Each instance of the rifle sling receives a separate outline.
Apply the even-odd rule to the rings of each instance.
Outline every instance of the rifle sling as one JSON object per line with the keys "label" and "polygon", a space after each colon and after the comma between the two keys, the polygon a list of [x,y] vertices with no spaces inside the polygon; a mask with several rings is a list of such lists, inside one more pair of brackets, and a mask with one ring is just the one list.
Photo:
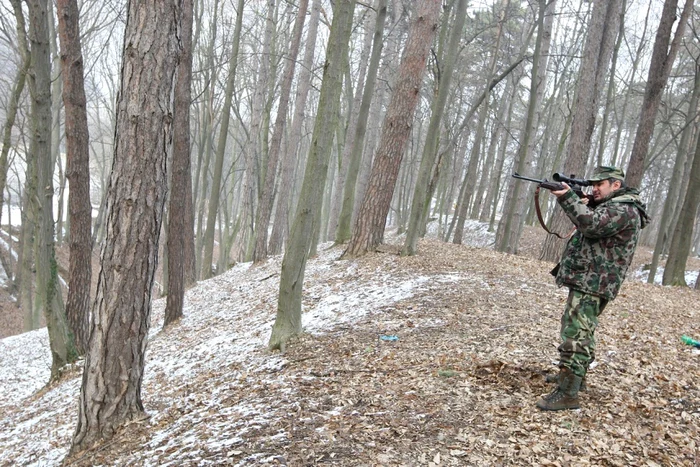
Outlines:
{"label": "rifle sling", "polygon": [[540,186],[538,185],[535,190],[534,197],[536,212],[539,221],[544,230],[550,235],[554,235],[563,240],[570,238],[576,230],[576,226],[565,236],[563,236],[558,233],[550,231],[547,227],[544,221],[541,211],[539,201]]}

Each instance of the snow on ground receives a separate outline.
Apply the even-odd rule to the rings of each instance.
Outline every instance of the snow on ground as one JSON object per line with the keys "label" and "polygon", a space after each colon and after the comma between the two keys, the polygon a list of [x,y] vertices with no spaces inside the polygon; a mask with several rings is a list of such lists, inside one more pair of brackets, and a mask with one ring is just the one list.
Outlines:
{"label": "snow on ground", "polygon": [[[633,272],[631,279],[647,283],[649,276],[649,269],[641,268]],[[685,271],[685,280],[687,284],[690,288],[694,287],[700,271]],[[664,267],[658,267],[657,271],[654,278],[654,284],[661,285],[663,277],[664,271]]]}
{"label": "snow on ground", "polygon": [[[141,463],[167,453],[172,466],[184,461],[198,463],[197,455],[215,445],[235,448],[242,434],[258,425],[270,423],[275,402],[266,399],[264,391],[222,409],[221,404],[228,386],[247,379],[249,374],[266,374],[262,385],[289,385],[290,395],[295,387],[276,373],[287,363],[282,355],[267,353],[266,348],[275,315],[281,257],[276,257],[262,265],[240,264],[218,277],[202,282],[186,293],[183,321],[172,329],[162,331],[164,299],[154,301],[143,389],[144,404],[147,408],[154,436],[143,452],[124,460],[128,463]],[[65,382],[42,391],[49,377],[51,363],[46,329],[0,340],[0,413],[0,465],[58,465],[67,452],[76,422],[80,381],[77,370]],[[431,281],[454,282],[460,279],[457,275],[409,277],[398,271],[359,274],[356,261],[336,261],[342,250],[322,244],[320,256],[308,262],[303,302],[303,327],[307,332],[321,334],[351,323],[390,304],[411,297],[415,291]],[[183,387],[202,379],[211,392],[206,400],[200,398],[201,392],[183,398]],[[173,423],[164,423],[177,410],[189,414]],[[218,422],[198,425],[215,411]]]}

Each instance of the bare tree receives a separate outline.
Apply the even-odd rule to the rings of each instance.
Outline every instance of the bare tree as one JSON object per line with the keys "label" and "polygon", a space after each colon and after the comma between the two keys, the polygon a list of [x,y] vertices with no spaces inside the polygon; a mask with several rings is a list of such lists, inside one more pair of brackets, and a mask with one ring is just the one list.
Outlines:
{"label": "bare tree", "polygon": [[[439,75],[439,87],[437,96],[433,105],[419,170],[414,189],[408,227],[402,253],[406,255],[415,255],[417,248],[417,242],[424,229],[426,216],[432,196],[429,186],[431,177],[437,156],[440,127],[450,89],[454,68],[460,48],[466,16],[467,0],[458,0],[454,23],[451,29],[447,53]],[[495,56],[497,51],[493,51]]]}
{"label": "bare tree", "polygon": [[178,55],[180,3],[174,0],[162,0],[155,2],[127,2],[120,95],[117,105],[117,117],[113,166],[107,196],[106,240],[101,251],[101,265],[89,344],[80,394],[78,421],[69,456],[91,448],[103,440],[111,438],[117,429],[125,423],[145,417],[141,395],[147,340],[150,323],[151,297],[158,256],[158,243],[167,184],[166,163],[171,137],[173,84]]}
{"label": "bare tree", "polygon": [[378,3],[372,45],[372,50],[358,115],[357,122],[352,140],[352,147],[350,148],[348,165],[343,186],[338,188],[343,190],[342,202],[335,234],[335,242],[339,244],[347,242],[351,237],[352,218],[357,181],[361,163],[371,104],[374,94],[383,45],[384,30],[387,13],[386,0],[380,0]]}
{"label": "bare tree", "polygon": [[355,5],[355,0],[338,2],[335,9],[329,37],[311,148],[309,154],[299,201],[282,264],[276,317],[269,343],[269,348],[284,350],[286,343],[290,337],[301,332],[301,302],[306,262],[308,258],[315,223],[319,222],[316,205],[321,198],[326,180],[330,155],[336,130],[343,76],[343,70],[346,65],[348,48]]}
{"label": "bare tree", "polygon": [[[598,103],[614,45],[616,35],[619,31],[621,0],[610,0],[606,2],[594,2],[591,15],[586,43],[579,71],[576,99],[574,107],[571,134],[569,138],[567,155],[563,171],[567,174],[580,174],[584,171],[590,150],[593,130],[598,109]],[[564,242],[551,234],[545,241],[541,257],[549,261],[557,261],[560,257]],[[558,210],[551,222],[553,231],[563,232],[570,222],[562,210]]]}
{"label": "bare tree", "polygon": [[238,59],[244,4],[244,0],[238,0],[236,22],[229,64],[229,70],[221,119],[219,137],[216,149],[216,155],[208,211],[206,219],[206,228],[203,240],[203,253],[200,271],[200,278],[205,279],[210,278],[212,273],[212,262],[217,213],[219,206],[224,157],[229,131],[230,114],[233,97]]}
{"label": "bare tree", "polygon": [[256,230],[255,247],[253,255],[253,261],[260,261],[267,256],[268,227],[274,200],[274,188],[283,132],[286,123],[289,100],[297,57],[300,46],[304,22],[308,5],[308,0],[301,0],[299,5],[292,35],[292,39],[282,81],[282,88],[268,156],[268,163],[261,198],[258,209],[256,224]]}
{"label": "bare tree", "polygon": [[692,243],[692,234],[698,209],[700,205],[700,137],[698,137],[689,178],[688,187],[670,243],[669,254],[663,276],[663,284],[687,286],[685,278],[685,270]]}
{"label": "bare tree", "polygon": [[[182,0],[180,24],[180,56],[175,80],[173,134],[172,171],[167,241],[168,261],[168,292],[165,311],[164,326],[174,323],[183,315],[183,307],[186,271],[188,263],[186,256],[187,252],[194,253],[192,196],[190,160],[190,113],[191,91],[193,6],[192,0]],[[189,268],[193,266],[189,260]]]}
{"label": "bare tree", "polygon": [[87,347],[89,327],[92,244],[91,240],[92,210],[90,199],[89,142],[82,52],[79,28],[79,12],[77,0],[57,0],[58,28],[61,45],[61,59],[63,86],[63,100],[65,108],[66,154],[66,176],[69,182],[69,214],[71,230],[69,240],[70,257],[68,291],[66,305],[66,317],[75,338],[76,345],[82,354]]}
{"label": "bare tree", "polygon": [[672,29],[675,22],[678,0],[665,0],[662,15],[656,37],[649,70],[640,120],[635,139],[625,181],[628,186],[640,187],[649,145],[653,132],[655,119],[661,101],[663,90],[667,82],[674,61],[681,43],[689,16],[693,8],[694,0],[686,0],[673,40],[671,40]]}
{"label": "bare tree", "polygon": [[30,67],[28,83],[31,96],[31,139],[28,157],[34,160],[35,171],[33,175],[36,188],[30,201],[34,206],[33,211],[37,214],[34,257],[36,272],[36,281],[34,305],[37,314],[43,312],[48,330],[52,357],[51,378],[56,380],[60,375],[60,368],[78,358],[73,338],[66,322],[58,277],[54,246],[53,201],[53,166],[50,149],[51,119],[51,85],[48,13],[46,3],[40,0],[28,0],[27,4],[29,13]]}
{"label": "bare tree", "polygon": [[385,117],[380,144],[375,159],[367,188],[350,241],[342,257],[349,258],[360,256],[375,248],[383,241],[385,225],[404,150],[410,134],[426,66],[428,53],[436,32],[441,2],[434,0],[424,0],[418,2],[416,16],[411,26],[407,43],[405,47],[394,92]]}

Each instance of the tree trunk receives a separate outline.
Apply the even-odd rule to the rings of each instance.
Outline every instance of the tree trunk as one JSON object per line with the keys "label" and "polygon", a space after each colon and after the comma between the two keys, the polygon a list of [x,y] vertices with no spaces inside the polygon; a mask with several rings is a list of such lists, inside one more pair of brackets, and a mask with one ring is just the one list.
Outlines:
{"label": "tree trunk", "polygon": [[649,272],[648,283],[653,284],[656,274],[660,257],[667,245],[669,237],[672,232],[671,225],[677,208],[683,182],[683,174],[690,150],[689,144],[692,144],[693,120],[697,118],[698,103],[700,99],[700,59],[695,63],[695,78],[693,91],[686,114],[686,126],[682,134],[674,164],[671,178],[668,183],[667,195],[665,199],[660,220],[658,224],[658,231]]}
{"label": "tree trunk", "polygon": [[304,58],[299,74],[294,106],[294,114],[290,128],[287,149],[283,155],[280,173],[280,184],[278,193],[273,226],[268,247],[268,254],[280,254],[289,228],[289,213],[293,206],[291,202],[294,178],[294,167],[300,150],[307,97],[310,90],[315,47],[321,6],[321,0],[313,0],[305,47]]}
{"label": "tree trunk", "polygon": [[352,219],[357,185],[367,129],[367,123],[374,94],[383,45],[383,38],[387,12],[387,0],[379,0],[377,4],[377,11],[370,59],[359,111],[351,148],[346,175],[343,186],[338,188],[342,193],[342,202],[335,234],[335,244],[341,244],[347,242],[351,235]]}
{"label": "tree trunk", "polygon": [[413,194],[409,221],[402,253],[404,255],[416,255],[418,238],[424,230],[425,222],[425,213],[429,206],[432,196],[429,186],[438,150],[438,143],[440,128],[449,92],[456,60],[461,46],[460,41],[463,35],[467,8],[467,0],[458,0],[454,23],[450,35],[449,43],[444,65],[440,71],[438,95],[433,105],[431,116],[426,135],[426,141],[423,147],[423,152]]}
{"label": "tree trunk", "polygon": [[642,179],[650,141],[653,133],[655,119],[661,101],[663,90],[668,80],[674,60],[681,43],[689,16],[693,8],[694,0],[686,0],[673,40],[671,40],[672,29],[675,22],[678,0],[665,0],[659,27],[656,36],[645,91],[640,120],[630,158],[625,181],[628,186],[637,187],[641,186]]}
{"label": "tree trunk", "polygon": [[69,455],[74,455],[112,437],[118,428],[130,421],[142,419],[146,416],[141,397],[141,392],[150,319],[152,289],[158,260],[158,243],[167,186],[166,165],[171,137],[173,83],[178,56],[179,2],[173,1],[127,2],[120,90],[118,103],[113,166],[107,196],[106,240],[101,253],[101,267],[89,344],[80,394],[78,422]]}
{"label": "tree trunk", "polygon": [[[579,73],[576,101],[573,110],[572,130],[570,135],[567,156],[563,169],[564,173],[583,176],[591,144],[591,139],[598,110],[598,103],[619,27],[621,0],[609,0],[605,2],[594,2],[587,38]],[[564,244],[564,241],[550,234],[545,240],[541,256],[545,261],[559,261]],[[551,223],[551,230],[557,232],[565,231],[571,224],[562,210],[558,209]]]}
{"label": "tree trunk", "polygon": [[237,67],[244,4],[244,0],[238,0],[236,23],[232,40],[232,49],[229,64],[229,75],[228,75],[217,146],[214,170],[206,222],[206,228],[203,240],[203,254],[201,263],[200,276],[203,280],[211,277],[212,270],[213,252],[217,213],[219,206],[223,165],[225,151],[229,130],[230,115]]}
{"label": "tree trunk", "polygon": [[[518,155],[516,172],[525,175],[533,175],[532,167],[535,154],[535,138],[540,118],[542,98],[546,84],[547,72],[546,74],[551,39],[554,10],[556,2],[552,1],[547,4],[546,0],[539,0],[538,33],[533,61],[532,77],[527,116],[522,134],[520,149]],[[531,190],[521,180],[511,179],[505,203],[505,210],[497,231],[496,240],[496,250],[501,252],[516,253],[518,249],[520,234],[524,219],[526,201]]]}
{"label": "tree trunk", "polygon": [[667,261],[663,276],[663,285],[676,285],[687,286],[685,278],[685,269],[691,246],[693,229],[697,212],[700,205],[700,137],[698,137],[689,178],[689,182],[684,201],[680,210],[679,217],[672,235]]}
{"label": "tree trunk", "polygon": [[[343,187],[345,186],[356,136],[362,99],[364,94],[363,90],[367,76],[367,69],[374,35],[367,25],[369,20],[365,19],[365,27],[364,42],[360,54],[360,61],[358,67],[356,84],[353,95],[351,71],[349,66],[346,70],[346,81],[348,101],[348,114],[347,127],[342,135],[343,131],[338,131],[338,150],[340,155],[337,166],[338,170],[334,185],[331,204],[329,208],[329,224],[326,238],[335,238],[343,199]],[[386,14],[385,0],[379,0],[377,7],[378,14]],[[344,128],[340,124],[339,129]]]}
{"label": "tree trunk", "polygon": [[28,83],[31,96],[31,139],[28,157],[35,160],[37,188],[33,202],[37,215],[35,252],[36,282],[34,306],[37,314],[43,312],[47,326],[52,357],[51,380],[57,379],[60,375],[60,370],[65,364],[75,361],[77,357],[74,341],[66,322],[61,295],[54,249],[53,196],[53,166],[51,156],[51,84],[49,33],[49,22],[47,4],[40,0],[29,0],[27,3],[30,21],[29,36],[31,47],[30,51],[31,62]]}
{"label": "tree trunk", "polygon": [[180,54],[175,81],[172,161],[172,173],[170,197],[170,206],[168,214],[167,251],[168,263],[167,274],[168,292],[165,311],[164,327],[177,321],[183,314],[186,262],[185,254],[189,251],[194,252],[192,215],[190,153],[190,111],[191,95],[193,7],[192,0],[181,0],[180,32]]}
{"label": "tree trunk", "polygon": [[416,19],[412,24],[399,68],[397,80],[383,125],[381,140],[373,165],[366,193],[358,214],[352,236],[343,257],[348,258],[360,256],[375,248],[383,241],[385,225],[398,173],[406,144],[410,135],[427,61],[428,53],[436,32],[441,2],[434,0],[424,0],[417,3]]}
{"label": "tree trunk", "polygon": [[322,198],[337,121],[343,77],[343,71],[348,59],[348,48],[355,6],[355,1],[343,1],[336,4],[332,25],[328,41],[326,57],[311,148],[309,154],[299,201],[282,264],[276,317],[269,343],[269,348],[283,350],[290,337],[301,332],[301,302],[306,262],[308,258],[315,223],[319,222],[317,205]]}
{"label": "tree trunk", "polygon": [[260,202],[258,207],[256,224],[255,245],[253,256],[253,261],[260,261],[267,257],[268,228],[274,200],[274,188],[282,138],[287,118],[289,100],[294,73],[308,4],[308,0],[301,0],[294,26],[291,44],[282,79],[282,88],[267,161],[267,168]]}
{"label": "tree trunk", "polygon": [[[12,145],[12,131],[19,108],[19,104],[25,84],[27,72],[30,65],[29,49],[27,43],[24,19],[21,4],[21,0],[10,0],[15,14],[16,28],[18,47],[21,58],[21,62],[16,75],[7,110],[5,114],[6,120],[3,128],[2,143],[2,148],[0,154],[0,221],[2,218],[2,214],[4,203],[4,195],[7,184],[8,161],[9,151]],[[13,275],[8,271],[8,279]]]}
{"label": "tree trunk", "polygon": [[91,240],[92,212],[90,197],[89,140],[84,80],[83,61],[79,30],[79,12],[77,0],[57,0],[58,25],[61,53],[63,88],[63,99],[65,110],[66,150],[66,177],[69,183],[69,212],[71,231],[69,239],[70,264],[66,308],[66,317],[75,338],[76,345],[82,354],[86,351],[89,337],[90,305],[90,290],[92,266],[92,244]]}

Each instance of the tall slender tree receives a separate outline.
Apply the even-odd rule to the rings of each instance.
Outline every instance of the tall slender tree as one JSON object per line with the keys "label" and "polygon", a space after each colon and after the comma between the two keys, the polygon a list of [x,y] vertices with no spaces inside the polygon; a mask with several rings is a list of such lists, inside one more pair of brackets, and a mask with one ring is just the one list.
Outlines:
{"label": "tall slender tree", "polygon": [[217,214],[219,207],[224,157],[229,133],[230,114],[233,97],[240,44],[244,4],[244,0],[238,0],[236,22],[233,35],[228,74],[219,132],[219,137],[217,143],[210,196],[203,242],[203,252],[200,270],[200,278],[206,279],[211,277],[212,269],[213,253]]}
{"label": "tall slender tree", "polygon": [[[594,2],[589,23],[588,34],[579,71],[571,131],[568,144],[567,156],[563,168],[565,174],[581,174],[585,169],[588,158],[600,97],[615,41],[616,36],[619,31],[620,12],[622,0],[609,0],[605,2]],[[559,261],[564,242],[551,234],[545,241],[541,257],[549,261]],[[553,231],[563,232],[571,223],[563,212],[558,210],[550,223]]]}
{"label": "tall slender tree", "polygon": [[422,0],[416,4],[417,9],[415,18],[412,23],[399,68],[398,77],[383,125],[381,140],[373,165],[367,190],[360,208],[350,241],[342,257],[349,258],[360,256],[375,248],[383,241],[385,226],[402,158],[413,124],[416,106],[419,98],[429,50],[436,33],[441,2],[434,0]]}
{"label": "tall slender tree", "polygon": [[698,137],[690,171],[688,187],[670,243],[669,254],[663,276],[663,284],[687,286],[685,278],[685,270],[692,243],[692,234],[698,209],[700,205],[700,137]]}
{"label": "tall slender tree", "polygon": [[628,186],[641,187],[644,168],[648,153],[648,149],[654,128],[654,124],[663,93],[686,28],[687,21],[694,4],[693,0],[686,0],[672,41],[671,35],[676,16],[678,0],[665,0],[661,18],[654,45],[645,91],[641,115],[628,167],[625,181]]}
{"label": "tall slender tree", "polygon": [[422,156],[413,195],[409,221],[402,253],[406,255],[415,255],[417,248],[417,241],[424,228],[426,213],[432,197],[432,193],[429,189],[429,184],[437,156],[440,128],[451,85],[452,77],[459,50],[467,12],[467,0],[458,0],[454,22],[451,29],[448,48],[444,62],[439,75],[439,87],[437,96],[433,104]]}
{"label": "tall slender tree", "polygon": [[170,200],[168,218],[167,250],[168,254],[168,292],[165,311],[164,326],[172,324],[183,315],[184,290],[186,283],[186,268],[194,266],[186,258],[187,253],[194,253],[191,174],[190,163],[190,107],[191,97],[193,0],[181,0],[180,37],[180,54],[175,81],[172,160]]}
{"label": "tall slender tree", "polygon": [[92,272],[92,244],[91,240],[92,212],[90,192],[89,140],[82,50],[79,25],[79,11],[77,0],[57,0],[58,28],[61,50],[61,62],[63,85],[63,99],[65,110],[66,150],[66,177],[69,183],[69,214],[70,222],[69,250],[70,254],[68,290],[66,305],[66,318],[75,337],[76,345],[81,353],[85,351],[89,339],[90,291]]}
{"label": "tall slender tree", "polygon": [[150,323],[151,297],[158,257],[158,244],[167,185],[166,164],[171,138],[173,84],[179,52],[178,38],[181,3],[177,0],[161,0],[154,2],[131,1],[127,3],[119,99],[117,103],[114,156],[107,197],[106,240],[101,251],[101,267],[93,313],[89,345],[80,393],[78,421],[69,456],[88,449],[109,438],[125,423],[145,417],[141,394],[148,334]]}
{"label": "tall slender tree", "polygon": [[340,244],[345,243],[350,239],[351,233],[353,209],[355,201],[355,194],[367,129],[367,122],[375,89],[383,45],[383,40],[387,11],[387,0],[379,0],[377,7],[377,13],[374,30],[371,54],[356,126],[349,158],[347,171],[343,188],[339,187],[343,192],[342,203],[335,235],[335,243]]}
{"label": "tall slender tree", "polygon": [[274,200],[274,190],[282,138],[287,118],[288,107],[295,67],[300,46],[304,22],[308,5],[308,0],[300,0],[293,31],[291,44],[282,79],[282,88],[267,160],[267,168],[256,220],[255,246],[253,257],[253,261],[259,261],[265,258],[267,254],[268,227]]}
{"label": "tall slender tree", "polygon": [[337,123],[344,68],[346,63],[355,5],[355,0],[344,0],[336,3],[327,48],[324,69],[311,147],[308,158],[298,206],[296,211],[282,265],[276,317],[269,343],[270,349],[284,350],[286,343],[290,337],[301,332],[301,307],[302,289],[306,264],[312,242],[312,235],[318,211],[316,205],[322,197]]}
{"label": "tall slender tree", "polygon": [[77,359],[77,350],[65,318],[54,248],[53,196],[53,166],[50,149],[51,119],[51,80],[50,65],[48,11],[46,2],[39,0],[28,0],[30,53],[30,72],[28,81],[31,98],[31,138],[28,158],[34,159],[36,190],[31,203],[35,205],[34,211],[37,215],[35,238],[34,262],[36,267],[36,281],[34,305],[38,315],[43,312],[48,330],[52,357],[51,378],[56,380],[60,375],[60,370],[64,365]]}

